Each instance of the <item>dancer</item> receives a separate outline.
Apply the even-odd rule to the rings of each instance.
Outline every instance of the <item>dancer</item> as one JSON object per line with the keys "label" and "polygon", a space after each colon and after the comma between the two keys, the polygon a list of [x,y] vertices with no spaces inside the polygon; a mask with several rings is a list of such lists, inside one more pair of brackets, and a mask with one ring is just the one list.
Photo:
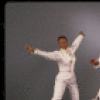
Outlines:
{"label": "dancer", "polygon": [[74,100],[79,100],[79,92],[76,80],[76,78],[74,70],[76,58],[75,56],[75,52],[79,46],[84,37],[85,36],[83,32],[81,31],[76,38],[70,47],[68,47],[68,41],[66,37],[64,36],[62,36],[58,37],[58,44],[60,48],[60,50],[52,51],[54,52],[49,52],[43,51],[39,49],[33,49],[32,47],[28,46],[26,46],[27,50],[31,52],[33,54],[39,55],[45,58],[53,61],[57,61],[59,67],[59,71],[55,78],[55,81],[54,92],[51,100],[61,100],[65,90],[65,88],[68,88],[70,92],[71,96],[71,99]]}
{"label": "dancer", "polygon": [[[100,68],[100,55],[98,59],[93,59],[95,58],[90,59],[90,63],[92,64],[95,69]],[[100,100],[100,88],[95,98],[91,100]]]}

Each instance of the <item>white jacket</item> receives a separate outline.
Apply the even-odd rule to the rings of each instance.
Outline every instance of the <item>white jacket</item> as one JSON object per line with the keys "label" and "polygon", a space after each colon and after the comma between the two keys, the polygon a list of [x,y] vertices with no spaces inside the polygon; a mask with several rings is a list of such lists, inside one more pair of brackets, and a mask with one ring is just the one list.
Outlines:
{"label": "white jacket", "polygon": [[75,52],[79,46],[83,38],[83,36],[82,35],[78,35],[78,36],[74,41],[72,44],[72,46],[67,48],[66,50],[62,49],[56,51],[50,52],[42,51],[38,49],[36,49],[34,50],[34,54],[39,55],[45,58],[53,61],[57,61],[59,68],[59,72],[57,76],[58,78],[65,79],[69,79],[73,74],[74,76],[74,68],[76,59],[75,54]]}

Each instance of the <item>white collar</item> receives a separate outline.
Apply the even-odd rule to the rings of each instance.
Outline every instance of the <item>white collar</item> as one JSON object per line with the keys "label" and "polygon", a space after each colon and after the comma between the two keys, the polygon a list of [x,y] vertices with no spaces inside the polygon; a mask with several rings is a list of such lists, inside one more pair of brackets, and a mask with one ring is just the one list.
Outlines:
{"label": "white collar", "polygon": [[62,48],[59,50],[63,51],[67,51],[68,49],[69,48],[64,49]]}
{"label": "white collar", "polygon": [[67,54],[71,55],[71,53],[70,48],[66,48],[66,49],[61,48],[60,50],[64,53],[68,53]]}

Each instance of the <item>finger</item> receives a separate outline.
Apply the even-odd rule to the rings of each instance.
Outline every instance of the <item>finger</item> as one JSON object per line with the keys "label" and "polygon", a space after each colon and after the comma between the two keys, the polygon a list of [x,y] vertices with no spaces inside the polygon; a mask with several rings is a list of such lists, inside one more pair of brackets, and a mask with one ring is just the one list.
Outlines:
{"label": "finger", "polygon": [[27,45],[24,47],[27,48],[29,46]]}
{"label": "finger", "polygon": [[31,49],[30,46],[26,46],[26,49],[29,50]]}
{"label": "finger", "polygon": [[95,60],[91,59],[90,58],[90,62],[93,62]]}
{"label": "finger", "polygon": [[83,31],[78,32],[81,34],[83,34]]}
{"label": "finger", "polygon": [[94,57],[93,59],[92,57],[91,61],[95,61]]}
{"label": "finger", "polygon": [[28,45],[24,46],[25,51],[27,48],[28,50]]}
{"label": "finger", "polygon": [[29,46],[24,47],[27,49],[29,49]]}

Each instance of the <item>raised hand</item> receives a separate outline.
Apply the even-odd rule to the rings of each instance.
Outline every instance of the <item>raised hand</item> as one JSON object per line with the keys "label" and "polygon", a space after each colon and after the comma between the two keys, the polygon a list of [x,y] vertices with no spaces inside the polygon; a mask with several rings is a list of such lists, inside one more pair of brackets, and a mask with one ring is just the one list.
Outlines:
{"label": "raised hand", "polygon": [[93,58],[89,60],[91,61],[90,62],[91,64],[97,66],[95,65],[99,65],[99,61]]}
{"label": "raised hand", "polygon": [[31,46],[27,45],[26,48],[28,51],[33,52],[34,52],[34,50]]}
{"label": "raised hand", "polygon": [[83,35],[81,36],[85,37],[85,35],[82,30],[81,32],[80,30],[79,35]]}

